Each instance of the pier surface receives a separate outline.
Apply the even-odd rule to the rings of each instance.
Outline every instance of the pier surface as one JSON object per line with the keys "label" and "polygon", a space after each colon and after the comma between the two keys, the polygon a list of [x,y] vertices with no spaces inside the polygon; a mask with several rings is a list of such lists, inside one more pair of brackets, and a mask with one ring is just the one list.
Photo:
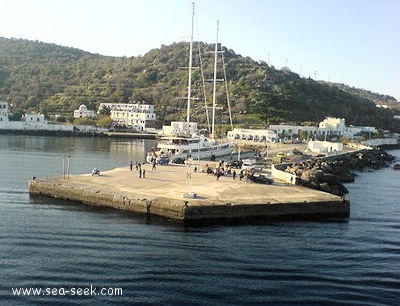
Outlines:
{"label": "pier surface", "polygon": [[177,220],[200,222],[208,220],[221,220],[259,218],[277,219],[282,218],[312,218],[349,217],[350,203],[337,196],[314,190],[277,181],[270,185],[251,183],[239,179],[237,175],[235,181],[232,176],[222,176],[217,180],[216,176],[207,174],[202,172],[202,166],[196,173],[194,169],[195,165],[187,166],[158,166],[152,171],[152,165],[146,164],[141,167],[145,170],[145,178],[140,178],[135,168],[131,172],[128,166],[102,172],[100,176],[88,174],[78,175],[72,175],[67,178],[61,177],[39,178],[29,181],[29,192],[33,195],[42,195],[82,202],[90,205],[111,207],[128,211],[161,216]]}

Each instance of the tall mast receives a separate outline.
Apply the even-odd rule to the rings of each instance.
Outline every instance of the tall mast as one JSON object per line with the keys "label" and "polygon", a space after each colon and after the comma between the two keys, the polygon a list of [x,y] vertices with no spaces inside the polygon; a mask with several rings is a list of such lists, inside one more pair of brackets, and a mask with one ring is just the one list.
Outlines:
{"label": "tall mast", "polygon": [[219,20],[217,20],[217,30],[215,47],[214,56],[214,69],[213,88],[213,98],[212,117],[212,130],[211,137],[214,141],[214,136],[215,130],[214,132],[215,117],[216,97],[216,86],[217,78],[216,80],[217,74],[217,67],[218,47],[218,38],[219,24]]}
{"label": "tall mast", "polygon": [[192,64],[192,59],[193,41],[194,21],[194,12],[195,4],[196,3],[192,2],[193,9],[192,10],[192,17],[191,32],[189,50],[189,65],[188,70],[189,68],[188,85],[187,104],[187,131],[189,131],[190,113],[191,92],[191,86],[192,80],[191,82]]}

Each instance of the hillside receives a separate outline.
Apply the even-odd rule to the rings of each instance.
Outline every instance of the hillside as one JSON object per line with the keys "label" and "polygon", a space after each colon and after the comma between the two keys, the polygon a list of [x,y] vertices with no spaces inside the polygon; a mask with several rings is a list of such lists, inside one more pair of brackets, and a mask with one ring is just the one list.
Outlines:
{"label": "hillside", "polygon": [[393,105],[398,103],[398,102],[394,97],[387,95],[372,92],[368,90],[351,87],[347,85],[339,83],[329,83],[332,85],[344,91],[351,93],[351,94],[359,96],[371,101],[378,105],[378,104]]}
{"label": "hillside", "polygon": [[[0,100],[11,101],[15,112],[34,111],[42,112],[47,116],[58,114],[70,117],[73,110],[83,103],[91,109],[96,109],[101,102],[117,102],[142,101],[155,104],[160,124],[185,118],[185,100],[180,97],[186,97],[187,83],[187,70],[178,68],[187,66],[188,56],[188,44],[181,42],[151,50],[141,57],[109,57],[89,53],[81,50],[33,41],[0,38]],[[302,78],[298,75],[287,70],[279,70],[262,62],[257,62],[249,58],[238,55],[232,50],[223,47],[230,101],[234,123],[244,126],[253,125],[261,127],[280,122],[319,122],[329,115],[344,118],[348,124],[359,125],[372,125],[383,128],[390,128],[394,111],[379,109],[374,104],[383,97],[391,101],[396,101],[391,97],[371,93],[367,95],[365,90],[349,90],[336,84],[317,82],[309,78]],[[212,51],[215,46],[196,42],[194,50],[198,53],[198,45],[203,55],[201,62],[195,59],[194,67],[202,65],[203,69],[195,69],[193,76],[193,96],[198,97],[199,101],[193,102],[193,120],[204,123],[206,119],[204,107],[202,73],[206,79],[212,78],[213,60],[212,55],[204,55],[206,51]],[[228,111],[225,85],[219,84],[217,91],[218,105],[223,108],[217,111],[218,121],[228,122]],[[211,105],[212,85],[206,84],[205,89],[208,105]],[[224,77],[221,68],[218,78]]]}

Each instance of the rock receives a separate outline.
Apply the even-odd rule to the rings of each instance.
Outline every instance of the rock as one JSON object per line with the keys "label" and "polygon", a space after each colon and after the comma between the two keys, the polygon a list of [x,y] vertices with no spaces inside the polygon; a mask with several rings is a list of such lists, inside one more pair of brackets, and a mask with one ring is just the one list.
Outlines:
{"label": "rock", "polygon": [[365,169],[379,169],[388,165],[394,160],[394,156],[392,156],[385,151],[378,148],[376,149],[363,150],[356,152],[343,155],[332,156],[321,159],[311,159],[290,165],[286,168],[286,172],[292,173],[297,175],[299,184],[308,187],[321,190],[338,195],[342,195],[349,192],[342,183],[354,182],[355,173],[350,172],[355,170],[362,171]]}

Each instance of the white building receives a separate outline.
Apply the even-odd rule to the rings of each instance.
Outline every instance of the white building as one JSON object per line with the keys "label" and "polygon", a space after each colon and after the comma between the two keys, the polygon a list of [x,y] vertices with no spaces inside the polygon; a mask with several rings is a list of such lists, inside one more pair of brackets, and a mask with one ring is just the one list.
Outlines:
{"label": "white building", "polygon": [[332,117],[326,117],[323,121],[319,123],[319,128],[324,129],[328,129],[340,132],[344,132],[346,128],[345,121],[345,119],[336,118]]}
{"label": "white building", "polygon": [[281,125],[270,125],[269,129],[277,133],[278,137],[283,139],[288,138],[298,137],[306,131],[308,138],[312,138],[317,137],[320,139],[326,139],[330,137],[338,137],[345,136],[351,138],[359,134],[367,132],[372,133],[376,132],[376,129],[373,127],[346,127],[345,119],[336,118],[332,117],[328,117],[321,121],[318,127],[312,126],[303,126]]}
{"label": "white building", "polygon": [[99,107],[99,111],[105,108],[110,109],[111,113],[111,117],[113,121],[119,124],[124,125],[128,127],[135,128],[138,130],[143,131],[147,129],[152,129],[155,127],[156,115],[154,111],[154,105],[145,104],[137,103],[101,103]]}
{"label": "white building", "polygon": [[227,138],[233,140],[237,139],[244,140],[265,141],[270,142],[274,142],[276,141],[278,137],[276,132],[268,129],[238,129],[236,128],[232,131],[228,131],[227,136]]}
{"label": "white building", "polygon": [[1,102],[0,100],[0,122],[8,122],[9,120],[10,111],[8,102]]}
{"label": "white building", "polygon": [[303,133],[307,133],[307,137],[310,138],[319,135],[319,131],[318,127],[312,126],[303,126],[283,125],[270,125],[268,129],[277,135],[277,139],[281,139],[288,138],[293,139],[293,137],[298,137]]}
{"label": "white building", "polygon": [[47,122],[43,114],[26,114],[21,118],[23,119],[25,123],[33,125],[40,125],[47,124]]}
{"label": "white building", "polygon": [[95,117],[95,114],[93,110],[88,110],[86,106],[87,105],[81,104],[83,105],[80,105],[78,110],[74,110],[74,118],[91,118]]}
{"label": "white building", "polygon": [[73,125],[66,125],[48,124],[48,123],[43,114],[27,114],[23,115],[22,120],[18,121],[10,121],[8,116],[12,113],[11,112],[8,102],[0,102],[0,130],[23,130],[36,131],[40,130],[53,131],[73,131]]}
{"label": "white building", "polygon": [[346,128],[346,129],[344,136],[351,139],[356,138],[363,135],[364,134],[368,134],[370,135],[376,133],[377,131],[375,127],[361,126],[350,126]]}
{"label": "white building", "polygon": [[196,134],[198,131],[196,122],[189,122],[189,126],[186,121],[172,121],[170,125],[171,126],[163,126],[162,129],[162,135],[170,136],[172,135],[191,134]]}
{"label": "white building", "polygon": [[308,144],[308,149],[313,152],[316,153],[325,153],[342,152],[343,150],[343,143],[336,142],[322,141],[309,141]]}
{"label": "white building", "polygon": [[264,130],[242,129],[235,129],[232,131],[228,131],[227,138],[232,139],[251,140],[273,142],[278,141],[291,140],[302,137],[307,136],[308,139],[328,139],[337,138],[343,136],[350,138],[355,137],[364,133],[376,133],[376,129],[373,127],[346,127],[344,119],[328,117],[318,124],[320,126],[306,126],[284,125],[270,125],[268,129]]}

